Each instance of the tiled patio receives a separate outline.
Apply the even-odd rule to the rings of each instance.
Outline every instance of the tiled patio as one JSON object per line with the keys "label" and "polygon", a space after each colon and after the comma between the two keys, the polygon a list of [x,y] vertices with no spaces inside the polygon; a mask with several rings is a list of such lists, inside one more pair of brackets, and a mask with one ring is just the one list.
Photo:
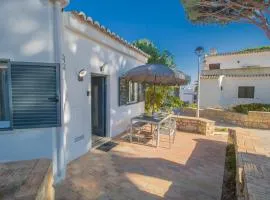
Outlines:
{"label": "tiled patio", "polygon": [[[269,148],[270,139],[269,130],[248,129],[244,128],[237,128],[236,133],[237,155],[236,153],[238,167],[243,171],[239,177],[240,180],[243,185],[238,188],[245,188],[240,194],[246,197],[245,199],[254,200],[263,200],[270,199],[270,146]],[[244,180],[242,182],[241,178]]]}
{"label": "tiled patio", "polygon": [[66,180],[60,185],[56,186],[56,199],[61,200],[92,199],[100,199],[126,200],[130,199],[139,200],[157,199],[198,200],[220,200],[223,180],[224,165],[226,142],[227,136],[205,136],[188,133],[178,132],[175,143],[170,150],[168,147],[167,138],[161,138],[161,143],[159,148],[155,148],[148,145],[138,144],[132,144],[122,139],[115,139],[119,144],[108,153],[97,150],[93,150],[82,157],[72,162],[69,166]]}

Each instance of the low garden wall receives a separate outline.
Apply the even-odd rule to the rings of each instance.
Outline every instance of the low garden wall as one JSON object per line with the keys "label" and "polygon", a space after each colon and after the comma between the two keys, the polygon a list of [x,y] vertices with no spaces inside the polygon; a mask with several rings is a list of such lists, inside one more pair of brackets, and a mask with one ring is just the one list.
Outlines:
{"label": "low garden wall", "polygon": [[[240,127],[253,128],[266,129],[270,129],[270,112],[265,112],[249,111],[248,114],[243,114],[229,111],[221,110],[223,109],[206,108],[208,109],[201,109],[200,112],[200,117],[211,119],[216,121],[225,122],[240,126]],[[195,116],[196,114],[196,109],[192,108],[182,108],[181,110],[181,114],[188,116]]]}
{"label": "low garden wall", "polygon": [[51,160],[47,159],[39,159],[35,160],[25,161],[21,161],[6,163],[0,163],[0,199],[5,199],[28,200],[53,200],[54,198],[53,178],[52,173]]}
{"label": "low garden wall", "polygon": [[182,131],[184,131],[196,133],[204,135],[209,135],[213,134],[215,127],[215,122],[210,120],[200,118],[181,116],[174,116],[174,117],[176,120],[177,130]]}

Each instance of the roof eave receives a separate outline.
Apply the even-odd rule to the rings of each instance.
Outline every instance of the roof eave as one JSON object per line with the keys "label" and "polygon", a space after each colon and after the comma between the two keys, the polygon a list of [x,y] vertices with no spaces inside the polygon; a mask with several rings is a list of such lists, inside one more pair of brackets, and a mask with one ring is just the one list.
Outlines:
{"label": "roof eave", "polygon": [[147,54],[138,48],[127,41],[123,39],[123,38],[111,31],[107,28],[99,23],[98,21],[94,21],[91,17],[88,17],[84,14],[86,13],[81,12],[71,11],[71,14],[75,17],[82,21],[86,24],[91,26],[112,38],[113,39],[125,46],[148,59],[149,57],[150,59],[150,55]]}

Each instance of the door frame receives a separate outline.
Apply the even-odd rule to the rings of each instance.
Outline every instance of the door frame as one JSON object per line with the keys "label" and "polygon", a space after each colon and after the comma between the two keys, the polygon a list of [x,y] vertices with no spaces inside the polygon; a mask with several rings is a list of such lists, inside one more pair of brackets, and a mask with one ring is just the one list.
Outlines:
{"label": "door frame", "polygon": [[[110,110],[110,106],[109,101],[110,103],[109,92],[109,76],[107,75],[95,73],[91,73],[90,76],[90,87],[92,91],[92,77],[100,77],[104,78],[104,88],[105,86],[104,93],[105,102],[104,109],[104,117],[105,123],[104,121],[105,136],[103,137],[111,137],[110,130],[110,116],[109,112]],[[92,134],[93,136],[92,129],[92,95],[90,91],[91,101],[91,118],[90,122],[91,126],[91,142],[92,140]]]}

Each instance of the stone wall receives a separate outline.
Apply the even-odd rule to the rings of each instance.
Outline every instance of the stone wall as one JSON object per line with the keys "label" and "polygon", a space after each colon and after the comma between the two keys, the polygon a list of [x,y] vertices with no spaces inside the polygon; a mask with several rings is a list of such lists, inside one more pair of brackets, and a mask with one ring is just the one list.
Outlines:
{"label": "stone wall", "polygon": [[22,161],[3,163],[0,164],[0,199],[5,199],[28,200],[54,200],[54,195],[53,180],[51,166],[51,160],[47,159],[35,159],[37,160]]}
{"label": "stone wall", "polygon": [[[240,126],[240,127],[253,128],[266,129],[270,129],[270,112],[263,112],[251,111],[247,114],[243,114],[229,111],[227,111],[220,109],[208,108],[206,109],[201,109],[200,112],[200,116],[204,118],[211,119],[216,121],[225,122]],[[195,116],[196,114],[196,109],[192,108],[182,108],[181,110],[183,115],[190,116]]]}
{"label": "stone wall", "polygon": [[36,196],[35,200],[54,200],[55,198],[55,193],[53,185],[54,182],[53,177],[52,171],[52,167],[51,165],[47,172],[41,185],[40,186]]}
{"label": "stone wall", "polygon": [[184,131],[196,133],[204,135],[209,135],[213,134],[215,127],[215,122],[210,120],[199,118],[192,117],[178,116],[174,116],[175,120],[176,118],[177,130],[182,131]]}
{"label": "stone wall", "polygon": [[263,142],[261,141],[267,139],[265,136],[261,137],[259,135],[241,128],[237,128],[233,129],[229,129],[229,133],[233,138],[234,143],[235,147],[236,163],[236,184],[237,200],[256,200],[260,199],[264,200],[269,199],[270,195],[270,188],[269,179],[270,173],[268,169],[270,165],[269,157],[268,144],[267,142]]}

